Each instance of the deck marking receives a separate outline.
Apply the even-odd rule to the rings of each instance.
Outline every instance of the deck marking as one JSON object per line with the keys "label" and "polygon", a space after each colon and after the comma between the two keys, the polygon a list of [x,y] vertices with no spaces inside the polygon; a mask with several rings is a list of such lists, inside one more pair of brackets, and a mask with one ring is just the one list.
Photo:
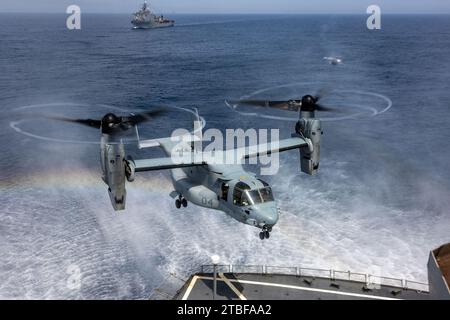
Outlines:
{"label": "deck marking", "polygon": [[219,273],[219,277],[227,284],[234,293],[238,296],[240,300],[247,300],[247,298],[239,291],[223,273]]}
{"label": "deck marking", "polygon": [[199,277],[194,275],[190,282],[188,288],[187,288],[185,293],[182,298],[182,300],[187,300],[196,282]]}
{"label": "deck marking", "polygon": [[[265,286],[280,287],[297,290],[320,292],[330,294],[359,297],[363,298],[383,300],[401,300],[401,299],[386,297],[381,296],[369,295],[354,293],[341,292],[337,291],[322,289],[317,289],[297,286],[280,284],[276,283],[262,282],[246,280],[231,279],[226,279],[231,282],[236,282],[245,284],[249,284]],[[213,280],[213,277],[207,277],[199,276],[198,279]]]}

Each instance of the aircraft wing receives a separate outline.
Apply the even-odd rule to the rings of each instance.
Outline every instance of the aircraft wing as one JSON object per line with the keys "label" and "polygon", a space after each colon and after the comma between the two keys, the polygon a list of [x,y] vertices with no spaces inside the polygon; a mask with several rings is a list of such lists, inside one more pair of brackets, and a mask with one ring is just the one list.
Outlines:
{"label": "aircraft wing", "polygon": [[[305,139],[298,137],[293,137],[291,138],[282,140],[275,142],[228,150],[216,154],[217,158],[223,157],[227,158],[230,156],[235,159],[237,159],[232,156],[237,154],[238,158],[244,159],[266,155],[278,152],[282,152],[290,150],[298,149],[306,146],[310,148],[310,144]],[[215,157],[204,154],[203,155],[202,159],[195,159],[193,152],[192,156],[188,156],[174,160],[170,157],[138,160],[133,160],[135,167],[135,171],[138,172],[162,170],[191,167],[207,165],[209,161],[207,160],[214,160]]]}
{"label": "aircraft wing", "polygon": [[240,157],[245,159],[267,155],[278,152],[282,152],[295,149],[298,149],[306,146],[311,147],[310,143],[304,139],[299,137],[292,137],[292,138],[281,140],[276,142],[261,144],[253,146],[248,147],[244,147],[236,149],[227,150],[226,152],[231,152],[236,154]]}
{"label": "aircraft wing", "polygon": [[135,172],[143,172],[148,171],[165,170],[170,169],[190,167],[199,166],[205,165],[206,163],[202,161],[194,161],[189,159],[177,161],[174,161],[169,157],[165,158],[146,159],[138,160],[133,160],[135,167]]}

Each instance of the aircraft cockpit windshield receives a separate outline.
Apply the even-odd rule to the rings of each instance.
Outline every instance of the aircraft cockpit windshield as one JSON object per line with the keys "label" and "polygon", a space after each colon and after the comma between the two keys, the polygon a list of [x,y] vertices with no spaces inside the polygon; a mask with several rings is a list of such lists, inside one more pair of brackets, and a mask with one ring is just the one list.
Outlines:
{"label": "aircraft cockpit windshield", "polygon": [[247,193],[250,199],[250,202],[253,204],[265,203],[266,202],[274,201],[273,195],[272,191],[270,187],[266,187],[259,189],[255,190],[251,190],[247,191]]}
{"label": "aircraft cockpit windshield", "polygon": [[236,185],[233,195],[233,204],[240,206],[246,206],[258,204],[268,202],[274,201],[273,194],[271,188],[268,186],[259,189],[255,189],[251,190],[249,186],[241,182]]}

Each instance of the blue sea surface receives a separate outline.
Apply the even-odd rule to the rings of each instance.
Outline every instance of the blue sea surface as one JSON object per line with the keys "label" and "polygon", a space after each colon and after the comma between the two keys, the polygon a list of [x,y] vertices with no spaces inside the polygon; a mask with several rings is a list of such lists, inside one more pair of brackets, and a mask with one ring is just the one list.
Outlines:
{"label": "blue sea surface", "polygon": [[[219,254],[225,263],[315,267],[375,273],[427,282],[426,264],[429,250],[450,240],[450,27],[449,15],[384,15],[381,30],[367,30],[366,16],[352,15],[174,15],[177,25],[173,28],[154,30],[132,30],[129,15],[82,14],[82,29],[71,31],[66,28],[66,16],[51,14],[0,14],[0,203],[0,298],[121,299],[165,298],[155,293],[158,286],[170,295],[196,267],[209,262],[210,255]],[[295,125],[296,114],[282,113],[293,121],[245,116],[230,110],[224,102],[245,96],[279,99],[296,98],[325,90],[324,103],[351,112],[364,110],[364,114],[351,119],[324,122],[321,169],[319,175],[312,177],[299,173],[299,155],[294,151],[281,155],[280,174],[265,178],[272,184],[282,215],[269,241],[260,242],[256,229],[237,223],[223,213],[191,206],[184,210],[176,210],[169,195],[172,190],[167,173],[142,174],[128,189],[127,211],[117,214],[112,210],[105,185],[101,182],[98,161],[98,145],[51,142],[17,132],[10,126],[20,120],[19,128],[35,136],[66,140],[98,141],[98,132],[68,124],[54,123],[39,117],[42,113],[82,117],[100,117],[108,111],[129,112],[148,109],[161,104],[198,109],[207,122],[207,128],[281,128],[281,136],[289,136]],[[191,126],[189,113],[173,112],[144,126],[141,130],[146,137],[168,136],[175,128]],[[136,157],[157,154],[154,150],[141,152],[129,144],[129,153]],[[322,59],[327,56],[340,56],[344,63],[334,67]],[[373,117],[369,108],[382,111],[391,99],[392,108]]]}

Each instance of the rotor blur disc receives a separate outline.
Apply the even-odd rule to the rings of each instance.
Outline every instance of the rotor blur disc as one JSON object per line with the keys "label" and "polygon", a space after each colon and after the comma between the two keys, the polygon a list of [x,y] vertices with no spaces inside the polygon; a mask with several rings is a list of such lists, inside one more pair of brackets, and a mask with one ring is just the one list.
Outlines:
{"label": "rotor blur disc", "polygon": [[[16,112],[22,112],[25,116],[29,112],[38,109],[50,109],[59,107],[70,108],[78,108],[89,109],[92,113],[92,109],[98,110],[99,109],[104,109],[110,112],[111,110],[127,114],[133,111],[111,105],[103,104],[94,104],[72,103],[62,102],[60,103],[40,104],[21,106],[12,110]],[[10,127],[17,132],[28,137],[50,142],[80,144],[92,144],[96,145],[100,144],[100,138],[94,141],[52,137],[47,135],[36,133],[31,130],[22,128],[27,124],[33,121],[33,119],[23,119],[10,122]],[[180,107],[171,105],[167,105],[166,108],[186,112],[195,116],[197,111],[188,108]],[[198,131],[203,130],[206,125],[206,122],[204,118],[200,117],[201,126],[192,131],[192,134],[196,134]],[[137,140],[135,139],[124,138],[120,141],[125,144],[135,144]],[[120,142],[109,142],[113,144]]]}
{"label": "rotor blur disc", "polygon": [[[346,115],[336,116],[328,116],[320,117],[321,121],[334,121],[369,118],[377,116],[386,112],[391,108],[393,104],[390,98],[382,94],[378,93],[360,90],[346,90],[334,89],[328,91],[326,96],[328,100],[330,97],[339,98],[351,95],[354,99],[356,95],[360,98],[368,98],[377,100],[376,105],[372,106],[367,103],[348,103],[344,101],[331,104],[336,108],[344,110],[353,110]],[[260,89],[249,94],[241,97],[240,100],[250,100],[256,97],[283,89],[291,89],[291,90],[301,86],[309,86],[320,87],[324,84],[313,82],[297,82]],[[241,115],[281,121],[298,121],[298,116],[297,112],[293,117],[264,114],[257,112],[252,112],[242,111],[241,104],[239,103],[232,103],[225,99],[225,104],[233,111]],[[308,91],[303,88],[294,91],[299,92],[308,93]]]}

